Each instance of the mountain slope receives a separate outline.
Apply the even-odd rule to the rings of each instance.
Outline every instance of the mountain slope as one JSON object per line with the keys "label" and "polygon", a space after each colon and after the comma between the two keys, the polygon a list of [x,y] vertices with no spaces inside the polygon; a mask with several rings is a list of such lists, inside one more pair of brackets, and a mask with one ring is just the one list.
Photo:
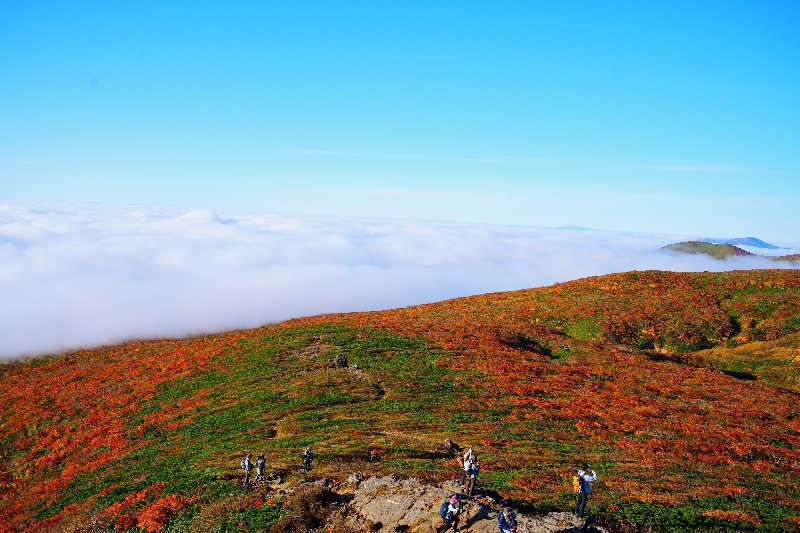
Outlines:
{"label": "mountain slope", "polygon": [[[439,445],[446,439],[475,446],[483,461],[480,484],[530,513],[569,509],[573,498],[570,476],[577,462],[588,458],[601,476],[589,509],[610,524],[634,524],[659,530],[787,530],[800,526],[800,412],[797,393],[758,379],[742,379],[711,367],[713,357],[690,352],[711,346],[734,346],[760,339],[776,341],[800,330],[800,272],[789,270],[689,274],[636,272],[583,279],[538,289],[483,295],[388,311],[308,317],[258,329],[190,339],[135,342],[0,367],[0,520],[10,530],[65,531],[87,526],[150,531],[259,530],[298,511],[289,500],[259,487],[248,490],[236,483],[243,453],[265,453],[268,469],[289,485],[316,477],[343,479],[353,472],[408,475],[438,481],[455,476],[459,465]],[[298,470],[300,451],[313,443],[318,461],[309,477]],[[336,367],[337,355],[358,364],[358,369]]]}

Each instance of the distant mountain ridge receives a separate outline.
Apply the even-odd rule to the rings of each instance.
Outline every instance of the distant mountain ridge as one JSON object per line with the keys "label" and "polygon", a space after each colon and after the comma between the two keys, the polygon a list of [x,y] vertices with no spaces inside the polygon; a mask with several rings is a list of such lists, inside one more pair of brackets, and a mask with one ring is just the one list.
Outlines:
{"label": "distant mountain ridge", "polygon": [[755,237],[748,237],[723,239],[717,238],[703,238],[701,242],[708,242],[714,244],[726,244],[744,246],[748,246],[767,249],[780,249],[781,247],[766,242]]}
{"label": "distant mountain ridge", "polygon": [[732,256],[745,257],[745,256],[766,258],[775,261],[779,261],[795,263],[800,263],[800,254],[795,254],[780,256],[766,256],[752,253],[731,244],[725,243],[717,243],[702,241],[685,241],[667,245],[661,248],[661,250],[687,254],[701,254],[708,255],[718,260],[726,260]]}

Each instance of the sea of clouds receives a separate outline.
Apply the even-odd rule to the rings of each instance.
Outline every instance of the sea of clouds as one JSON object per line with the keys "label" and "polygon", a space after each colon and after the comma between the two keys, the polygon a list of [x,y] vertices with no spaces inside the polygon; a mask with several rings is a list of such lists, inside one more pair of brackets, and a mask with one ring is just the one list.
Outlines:
{"label": "sea of clouds", "polygon": [[434,222],[222,214],[206,211],[179,211],[139,207],[113,208],[99,206],[35,207],[0,203],[0,358],[11,358],[141,338],[177,336],[257,326],[293,317],[332,312],[374,310],[429,302],[465,295],[540,286],[591,275],[639,269],[690,271],[777,267],[774,262],[761,258],[739,258],[724,263],[704,256],[677,255],[659,251],[659,247],[687,236],[514,226],[495,226]]}

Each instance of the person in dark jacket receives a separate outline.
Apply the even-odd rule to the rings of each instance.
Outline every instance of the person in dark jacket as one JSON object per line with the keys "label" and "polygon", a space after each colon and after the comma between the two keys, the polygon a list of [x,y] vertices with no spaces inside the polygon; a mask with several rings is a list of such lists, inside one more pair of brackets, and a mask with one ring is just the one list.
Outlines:
{"label": "person in dark jacket", "polygon": [[472,497],[477,481],[477,479],[480,468],[479,460],[475,455],[474,461],[471,465],[469,473],[467,475],[467,482],[465,490],[468,496]]}
{"label": "person in dark jacket", "polygon": [[517,522],[516,515],[510,507],[505,507],[502,512],[498,513],[498,528],[501,533],[516,533],[517,529]]}
{"label": "person in dark jacket", "polygon": [[584,518],[585,509],[589,494],[591,494],[591,488],[589,484],[592,482],[597,481],[598,477],[595,471],[591,469],[591,474],[587,473],[590,469],[588,463],[583,463],[577,473],[577,477],[579,482],[579,489],[576,501],[575,515],[580,518]]}
{"label": "person in dark jacket", "polygon": [[256,474],[255,481],[258,481],[262,479],[264,475],[265,461],[264,455],[263,453],[259,455],[256,461]]}
{"label": "person in dark jacket", "polygon": [[310,471],[311,463],[314,454],[311,446],[308,446],[304,452],[303,457],[305,467],[305,471],[308,472]]}

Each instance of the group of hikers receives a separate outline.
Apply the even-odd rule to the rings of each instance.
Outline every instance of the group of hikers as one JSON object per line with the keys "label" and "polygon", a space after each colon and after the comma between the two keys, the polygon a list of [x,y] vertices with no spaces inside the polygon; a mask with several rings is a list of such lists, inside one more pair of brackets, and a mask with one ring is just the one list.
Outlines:
{"label": "group of hikers", "polygon": [[[595,471],[590,469],[589,464],[584,461],[573,478],[573,488],[576,493],[576,503],[574,513],[578,518],[584,518],[588,496],[591,492],[590,483],[597,481],[598,477]],[[465,486],[465,494],[471,497],[474,492],[480,467],[478,458],[471,447],[468,447],[459,459],[463,467],[459,484]],[[452,494],[449,500],[445,500],[440,506],[441,526],[437,529],[438,533],[443,533],[452,527],[453,531],[457,531],[459,519],[463,511],[462,504],[458,494]],[[506,507],[498,514],[498,528],[501,533],[516,533],[518,525],[516,515],[510,507]]]}
{"label": "group of hikers", "polygon": [[[442,525],[436,530],[440,533],[447,531],[451,526],[455,532],[457,529],[460,516],[463,510],[458,495],[454,494],[448,501],[443,502],[440,508],[440,514],[443,520]],[[502,511],[498,513],[498,528],[501,533],[517,533],[517,518],[511,507],[505,507]]]}
{"label": "group of hikers", "polygon": [[[254,465],[251,460],[251,455],[249,453],[241,462],[241,467],[244,471],[244,485],[249,485],[251,473],[254,468]],[[266,463],[263,452],[256,460],[255,466],[256,472],[255,482],[262,479],[264,475],[264,471]]]}
{"label": "group of hikers", "polygon": [[[244,485],[249,485],[251,473],[255,468],[256,474],[254,481],[254,483],[264,478],[264,471],[266,463],[263,452],[256,460],[255,465],[251,462],[251,455],[247,454],[245,458],[241,461],[240,465],[244,472]],[[308,446],[302,454],[303,465],[306,473],[310,471],[311,467],[311,462],[314,455],[312,447]]]}
{"label": "group of hikers", "polygon": [[[573,488],[576,493],[576,502],[574,514],[579,518],[584,518],[588,495],[592,493],[590,483],[597,481],[598,477],[595,471],[590,469],[589,464],[584,461],[573,478]],[[467,447],[459,457],[459,462],[462,466],[461,475],[459,485],[464,486],[464,493],[469,497],[473,496],[480,468],[480,464],[477,455],[471,447]],[[440,507],[440,515],[443,521],[437,532],[442,533],[451,528],[457,532],[459,519],[463,511],[463,507],[458,494],[454,494],[442,503]],[[241,462],[241,467],[244,471],[244,484],[249,485],[252,470],[256,470],[255,482],[263,479],[266,462],[263,453],[256,459],[255,465],[251,461],[250,453]],[[509,507],[505,507],[502,511],[498,513],[498,528],[501,533],[517,533],[517,519],[513,510]],[[305,472],[309,472],[314,454],[312,447],[308,446],[301,455]]]}

